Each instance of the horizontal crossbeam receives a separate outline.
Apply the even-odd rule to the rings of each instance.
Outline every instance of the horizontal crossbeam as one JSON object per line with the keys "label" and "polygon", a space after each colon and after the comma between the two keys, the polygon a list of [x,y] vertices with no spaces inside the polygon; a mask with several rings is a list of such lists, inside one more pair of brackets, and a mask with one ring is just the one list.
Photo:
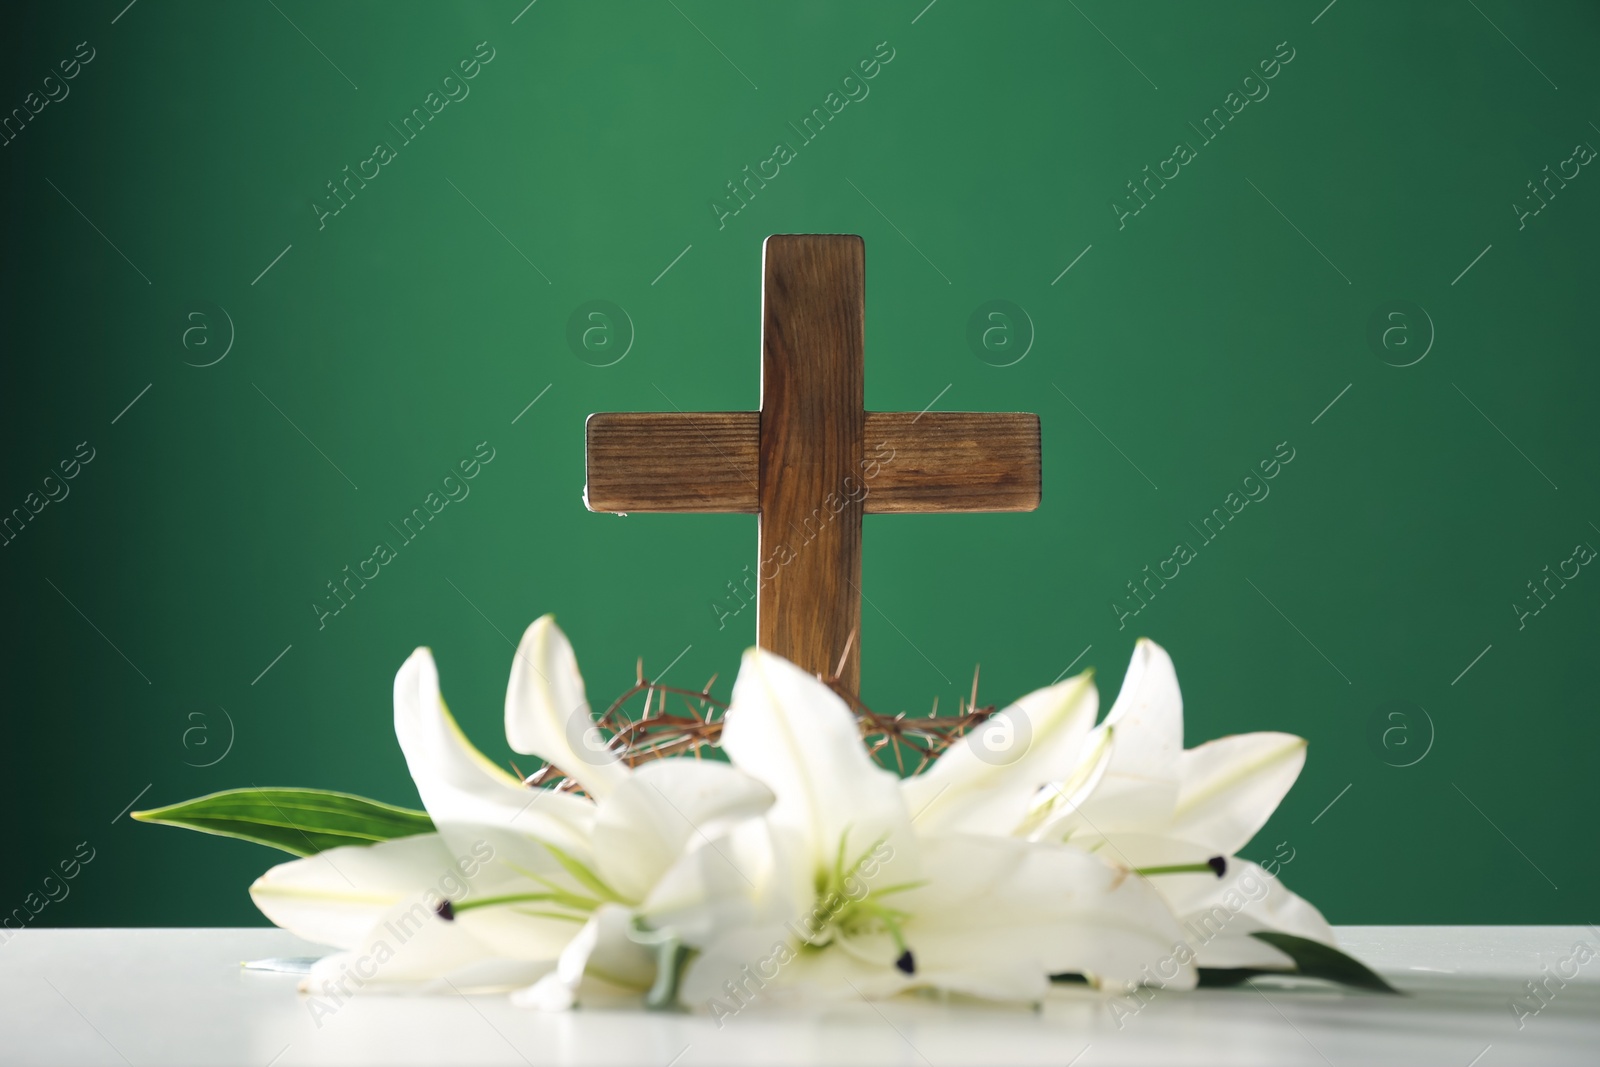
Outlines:
{"label": "horizontal crossbeam", "polygon": [[[1031,511],[1038,507],[1041,495],[1041,450],[1039,418],[1031,413],[930,412],[866,412],[862,466],[853,483],[833,489],[841,497],[862,497],[867,514]],[[596,512],[757,513],[759,509],[760,412],[598,413],[588,418],[586,506]]]}

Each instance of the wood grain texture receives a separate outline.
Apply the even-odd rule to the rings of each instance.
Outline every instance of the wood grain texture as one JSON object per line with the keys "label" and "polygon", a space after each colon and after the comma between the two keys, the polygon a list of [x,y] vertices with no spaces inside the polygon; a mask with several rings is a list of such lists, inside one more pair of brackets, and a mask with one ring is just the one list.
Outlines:
{"label": "wood grain texture", "polygon": [[865,422],[866,495],[865,510],[868,514],[1031,511],[1038,507],[1041,497],[1041,441],[1038,415],[1024,413],[928,412],[919,414],[907,412],[868,412]]}
{"label": "wood grain texture", "polygon": [[[1028,511],[1036,509],[1041,499],[1041,453],[1039,417],[1029,413],[931,412],[867,412],[864,417],[864,464],[844,492],[858,495],[865,488],[865,514],[885,514]],[[759,512],[760,412],[606,413],[590,416],[587,425],[587,504],[590,510],[612,512]]]}
{"label": "wood grain texture", "polygon": [[1024,413],[864,412],[864,246],[860,237],[847,235],[773,235],[763,247],[762,410],[757,412],[599,413],[586,424],[586,504],[590,510],[618,512],[738,512],[759,514],[757,625],[759,644],[813,673],[829,676],[837,666],[844,685],[859,693],[863,514],[1032,511],[1041,499],[1041,442],[1038,416]]}
{"label": "wood grain texture", "polygon": [[596,413],[586,422],[586,506],[594,512],[757,512],[759,505],[758,463],[760,415],[756,412]]}
{"label": "wood grain texture", "polygon": [[808,671],[829,675],[853,638],[840,678],[851,691],[859,691],[860,636],[861,500],[850,493],[846,480],[860,478],[865,430],[864,393],[864,244],[858,235],[772,235],[764,244],[760,441],[758,642]]}

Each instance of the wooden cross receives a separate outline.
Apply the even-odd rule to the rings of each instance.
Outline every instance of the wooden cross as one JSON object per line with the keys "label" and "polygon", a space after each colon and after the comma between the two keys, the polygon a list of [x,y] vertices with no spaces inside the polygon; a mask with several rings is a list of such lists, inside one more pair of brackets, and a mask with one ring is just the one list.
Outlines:
{"label": "wooden cross", "polygon": [[856,235],[772,235],[763,249],[761,410],[745,412],[596,413],[586,425],[586,507],[597,512],[730,512],[759,514],[757,624],[759,644],[810,671],[830,677],[849,646],[839,677],[851,692],[859,692],[862,514],[1034,511],[1042,493],[1039,417],[1027,413],[864,412],[864,243]]}

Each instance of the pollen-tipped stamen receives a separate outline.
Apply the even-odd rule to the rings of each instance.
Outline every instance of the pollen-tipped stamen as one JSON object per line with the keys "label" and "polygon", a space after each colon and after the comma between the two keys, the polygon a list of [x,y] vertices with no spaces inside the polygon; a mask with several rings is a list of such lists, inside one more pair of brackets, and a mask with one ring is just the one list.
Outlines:
{"label": "pollen-tipped stamen", "polygon": [[1227,859],[1219,854],[1201,863],[1171,865],[1134,868],[1134,873],[1147,877],[1151,876],[1188,873],[1212,873],[1219,879],[1225,876],[1227,868]]}
{"label": "pollen-tipped stamen", "polygon": [[899,953],[894,962],[897,969],[908,975],[914,975],[916,971],[915,958],[905,938],[899,922],[900,915],[893,909],[865,901],[859,905],[863,910],[877,919],[888,933]]}

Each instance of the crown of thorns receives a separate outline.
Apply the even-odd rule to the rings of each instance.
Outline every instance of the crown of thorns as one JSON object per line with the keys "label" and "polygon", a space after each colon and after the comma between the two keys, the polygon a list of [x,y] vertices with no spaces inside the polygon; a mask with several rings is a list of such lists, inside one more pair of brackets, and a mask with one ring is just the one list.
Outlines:
{"label": "crown of thorns", "polygon": [[[716,748],[720,740],[728,704],[712,695],[716,674],[698,690],[669,686],[645,677],[642,658],[636,662],[636,680],[594,720],[606,749],[631,768],[656,759],[687,755],[702,759],[706,747]],[[995,705],[978,706],[978,671],[975,667],[970,697],[958,704],[957,714],[939,716],[937,697],[927,715],[877,713],[840,682],[840,675],[854,639],[852,634],[833,674],[820,679],[844,700],[854,713],[866,751],[881,765],[888,766],[891,760],[901,775],[920,773],[958,740],[997,711]],[[527,787],[580,793],[578,783],[560,768],[550,763],[526,777],[512,765]],[[641,695],[645,698],[637,717],[628,705]],[[682,703],[682,711],[676,710],[673,698]]]}

